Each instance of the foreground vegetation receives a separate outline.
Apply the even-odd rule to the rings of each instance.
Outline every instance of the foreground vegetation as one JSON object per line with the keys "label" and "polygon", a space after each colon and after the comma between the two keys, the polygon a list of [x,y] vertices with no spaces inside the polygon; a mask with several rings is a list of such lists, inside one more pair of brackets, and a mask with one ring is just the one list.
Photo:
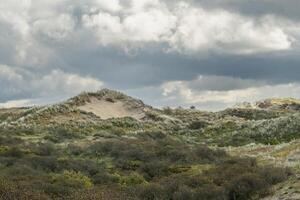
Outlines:
{"label": "foreground vegetation", "polygon": [[[280,144],[297,140],[300,136],[300,123],[299,106],[295,101],[289,100],[287,106],[285,101],[276,101],[276,106],[268,102],[259,105],[268,108],[235,108],[216,113],[204,112],[192,109],[173,109],[167,108],[162,110],[154,109],[146,105],[145,118],[141,121],[128,117],[117,119],[103,120],[92,113],[87,113],[78,109],[77,105],[82,105],[92,97],[109,99],[110,102],[123,101],[135,107],[143,106],[143,103],[120,93],[105,90],[98,93],[80,95],[64,103],[46,107],[42,107],[11,109],[0,109],[0,199],[10,200],[61,199],[121,199],[170,200],[207,199],[234,200],[259,199],[272,195],[279,184],[283,184],[289,181],[298,174],[297,167],[284,165],[278,165],[267,160],[271,155],[275,159],[295,155],[298,143],[285,147],[279,152]],[[263,149],[274,147],[274,152],[263,154]]]}
{"label": "foreground vegetation", "polygon": [[286,169],[267,166],[259,166],[254,159],[232,157],[220,150],[213,150],[205,146],[191,146],[159,132],[137,134],[136,138],[117,138],[83,144],[76,144],[61,145],[50,142],[34,143],[29,143],[19,138],[10,137],[3,132],[0,141],[1,146],[0,153],[1,164],[0,171],[1,180],[0,193],[3,199],[119,199],[248,199],[252,197],[259,197],[267,195],[270,191],[271,186],[287,179],[291,172]]}

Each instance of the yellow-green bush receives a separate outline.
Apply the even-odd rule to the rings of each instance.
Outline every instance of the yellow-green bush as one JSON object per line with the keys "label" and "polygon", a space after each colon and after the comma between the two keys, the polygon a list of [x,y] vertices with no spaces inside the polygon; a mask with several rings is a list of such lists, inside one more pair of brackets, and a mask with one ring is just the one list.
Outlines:
{"label": "yellow-green bush", "polygon": [[65,170],[62,174],[54,174],[52,177],[52,182],[55,183],[61,184],[66,186],[70,186],[74,188],[89,188],[93,186],[93,184],[90,178],[81,173],[82,172],[69,171]]}
{"label": "yellow-green bush", "polygon": [[120,181],[119,179],[120,184],[124,185],[125,186],[140,185],[138,184],[146,183],[145,179],[144,178],[144,177],[137,173],[134,172],[132,173],[127,176],[120,176]]}

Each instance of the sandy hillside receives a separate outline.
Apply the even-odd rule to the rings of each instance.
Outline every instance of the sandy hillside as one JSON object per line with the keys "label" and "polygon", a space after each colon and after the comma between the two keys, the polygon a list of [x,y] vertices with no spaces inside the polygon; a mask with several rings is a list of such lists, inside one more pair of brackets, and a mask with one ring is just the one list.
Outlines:
{"label": "sandy hillside", "polygon": [[142,108],[131,108],[127,106],[127,105],[120,101],[111,102],[109,101],[104,100],[100,100],[96,98],[91,98],[89,103],[87,103],[84,105],[79,107],[79,109],[87,112],[91,112],[98,116],[102,119],[116,118],[129,117],[136,118],[134,119],[140,120],[145,117],[145,116],[144,112]]}

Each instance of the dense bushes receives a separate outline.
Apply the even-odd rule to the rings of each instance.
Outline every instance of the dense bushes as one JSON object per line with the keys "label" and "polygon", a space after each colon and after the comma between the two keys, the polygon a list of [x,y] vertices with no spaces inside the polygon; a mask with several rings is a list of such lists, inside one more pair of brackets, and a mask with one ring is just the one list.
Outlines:
{"label": "dense bushes", "polygon": [[126,192],[122,190],[122,188],[115,186],[105,186],[103,187],[95,187],[91,189],[85,190],[84,191],[80,190],[75,191],[69,196],[64,197],[63,200],[137,200],[134,196],[130,195]]}
{"label": "dense bushes", "polygon": [[144,176],[146,180],[151,180],[156,177],[162,177],[170,174],[170,167],[173,165],[187,166],[192,164],[207,163],[217,163],[228,157],[223,151],[217,150],[212,150],[204,146],[190,147],[183,143],[170,138],[161,133],[154,133],[153,137],[149,137],[149,133],[145,133],[145,135],[139,135],[140,139],[133,139],[111,140],[107,142],[100,142],[93,145],[87,150],[87,155],[99,157],[108,156],[113,157],[114,165],[121,170],[136,170]]}
{"label": "dense bushes", "polygon": [[207,122],[203,121],[194,121],[189,124],[189,128],[192,129],[192,130],[205,128],[208,124]]}
{"label": "dense bushes", "polygon": [[2,178],[0,178],[0,199],[7,200],[42,200],[40,199],[46,200],[50,200],[50,197],[43,193],[38,191],[35,191],[28,187],[24,187],[23,185],[17,184]]}
{"label": "dense bushes", "polygon": [[[268,166],[262,166],[257,164],[255,159],[245,158],[236,158],[229,155],[216,146],[240,146],[251,143],[277,144],[300,137],[300,113],[289,111],[274,111],[250,109],[233,109],[215,113],[181,108],[176,109],[166,108],[162,110],[151,109],[139,102],[117,93],[110,96],[107,91],[95,95],[112,103],[119,99],[135,108],[147,108],[143,120],[136,120],[131,117],[103,120],[93,114],[78,110],[74,105],[81,105],[88,100],[88,93],[73,99],[64,104],[27,110],[20,110],[13,117],[5,111],[0,116],[1,125],[0,132],[0,199],[18,199],[91,200],[107,199],[182,200],[234,200],[257,199],[269,193],[272,186],[287,179],[290,174],[289,170]],[[247,146],[244,150],[253,149]],[[233,148],[235,153],[239,148]]]}
{"label": "dense bushes", "polygon": [[[40,195],[44,199],[130,199],[158,200],[162,199],[179,200],[183,199],[190,200],[198,199],[209,200],[242,200],[257,197],[261,197],[268,193],[271,186],[285,180],[289,174],[286,170],[269,166],[265,167],[258,166],[255,160],[248,158],[242,159],[232,158],[223,151],[209,148],[203,145],[188,144],[178,139],[159,131],[138,133],[133,137],[124,137],[104,138],[100,140],[87,143],[55,143],[44,141],[38,143],[22,142],[17,145],[8,143],[0,146],[0,176],[12,181],[6,186],[0,183],[0,195],[6,195],[10,193],[16,199],[38,199]],[[23,191],[20,187],[30,189]],[[71,141],[75,138],[67,137]],[[57,131],[63,135],[64,133]]]}
{"label": "dense bushes", "polygon": [[57,143],[62,142],[69,139],[78,139],[82,137],[82,135],[80,135],[80,133],[70,130],[66,129],[68,128],[57,127],[53,127],[48,130],[50,132],[43,138],[45,139],[52,142]]}
{"label": "dense bushes", "polygon": [[2,155],[7,157],[11,157],[20,158],[23,156],[23,152],[22,151],[19,147],[15,146],[12,147],[7,149],[6,151],[2,152]]}
{"label": "dense bushes", "polygon": [[88,188],[92,187],[93,184],[91,180],[86,176],[80,172],[70,171],[65,171],[61,174],[54,174],[52,177],[52,182],[57,184],[61,184],[75,189],[82,188]]}
{"label": "dense bushes", "polygon": [[269,193],[271,186],[286,179],[289,174],[288,171],[278,168],[268,167],[266,168],[257,166],[255,160],[251,159],[231,159],[223,163],[219,164],[214,168],[208,170],[201,174],[189,174],[185,173],[174,175],[160,179],[159,182],[141,185],[137,188],[135,188],[134,193],[138,194],[138,198],[147,200],[162,199],[207,199],[216,200],[214,199],[227,200],[245,200],[250,199],[253,197],[262,197]]}

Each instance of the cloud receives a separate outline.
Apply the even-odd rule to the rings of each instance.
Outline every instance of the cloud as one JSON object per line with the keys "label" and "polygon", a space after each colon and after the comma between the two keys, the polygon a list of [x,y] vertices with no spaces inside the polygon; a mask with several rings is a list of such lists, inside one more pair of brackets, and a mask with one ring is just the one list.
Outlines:
{"label": "cloud", "polygon": [[248,98],[254,95],[255,90],[252,90],[253,86],[260,83],[257,83],[253,80],[244,80],[227,77],[201,76],[195,80],[189,81],[173,81],[164,83],[161,87],[163,92],[162,95],[167,99],[181,99],[182,103],[187,104],[203,103],[207,102],[216,101],[222,102],[229,103],[237,102],[243,99]]}
{"label": "cloud", "polygon": [[32,26],[32,30],[34,34],[38,34],[38,37],[47,37],[44,39],[53,40],[57,40],[59,41],[67,38],[72,33],[73,33],[75,26],[75,22],[73,18],[70,15],[66,14],[62,14],[58,16],[57,16],[47,19],[39,19],[34,22]]}
{"label": "cloud", "polygon": [[0,80],[3,81],[16,81],[16,82],[24,80],[22,79],[24,78],[13,69],[9,67],[4,65],[0,65],[0,74],[1,78]]}
{"label": "cloud", "polygon": [[62,93],[77,94],[83,91],[95,91],[99,89],[103,86],[102,82],[94,78],[90,77],[82,77],[76,74],[69,74],[64,72],[60,70],[53,70],[51,73],[44,76],[35,80],[31,81],[32,89],[33,87],[36,91],[40,91],[40,92],[43,96],[48,94]]}
{"label": "cloud", "polygon": [[96,0],[95,3],[97,5],[104,10],[112,12],[116,12],[121,10],[119,9],[122,9],[122,5],[121,7],[119,0],[112,0],[108,1],[104,0]]}
{"label": "cloud", "polygon": [[130,12],[123,18],[118,15],[112,14],[114,13],[101,12],[94,14],[86,14],[82,16],[83,25],[87,28],[94,32],[99,41],[99,44],[104,45],[114,45],[123,46],[128,44],[133,43],[133,44],[138,42],[142,43],[151,42],[164,42],[171,33],[172,28],[175,27],[176,17],[171,14],[167,9],[162,9],[165,6],[152,8],[147,10],[142,9],[144,5],[142,3],[150,4],[146,0],[141,3],[137,3],[138,2],[134,0],[131,8],[132,12]]}
{"label": "cloud", "polygon": [[213,88],[201,88],[201,86],[198,88],[194,86],[196,83],[200,84],[204,82],[212,82],[208,79],[216,80],[216,77],[204,77],[205,80],[201,80],[202,78],[190,81],[177,81],[167,82],[161,85],[161,89],[163,98],[166,103],[172,105],[176,102],[184,106],[195,105],[200,108],[205,109],[211,110],[222,109],[226,107],[232,106],[239,102],[252,102],[268,98],[272,98],[289,97],[300,98],[300,83],[295,82],[293,83],[270,85],[266,83],[256,83],[252,80],[232,79],[234,78],[218,77],[225,82],[217,82],[217,84],[225,84],[224,88],[228,84],[232,85],[235,80],[236,86],[230,87],[225,90],[222,87],[221,89],[217,87]]}
{"label": "cloud", "polygon": [[31,0],[25,0],[21,1],[14,0],[10,1],[1,1],[0,4],[0,12],[1,10],[0,21],[2,21],[11,24],[13,29],[17,32],[23,35],[29,34],[28,33],[30,28],[28,22],[29,18],[29,14],[28,12],[31,5]]}
{"label": "cloud", "polygon": [[0,103],[0,108],[5,108],[20,107],[24,107],[37,106],[54,104],[63,100],[65,100],[66,97],[58,96],[54,96],[56,97],[46,97],[27,99],[22,99],[5,101],[4,103]]}
{"label": "cloud", "polygon": [[207,11],[201,8],[194,8],[185,3],[183,3],[178,5],[176,13],[179,20],[177,29],[171,41],[174,48],[187,51],[220,51],[224,53],[242,54],[257,53],[267,51],[286,50],[291,48],[292,40],[282,27],[276,25],[275,20],[272,16],[266,16],[256,20],[220,9],[211,11]]}
{"label": "cloud", "polygon": [[[127,53],[133,48],[135,55],[152,48],[150,44],[156,44],[156,49],[166,54],[171,51],[181,54],[191,55],[197,57],[212,53],[223,54],[257,54],[263,52],[273,52],[292,49],[298,41],[299,36],[296,22],[268,13],[256,17],[245,15],[237,10],[230,10],[231,1],[223,2],[224,7],[208,6],[206,2],[199,4],[192,1],[170,2],[162,0],[130,0],[124,1],[114,0],[107,2],[103,0],[73,1],[68,0],[58,1],[59,0],[34,2],[30,0],[18,1],[0,2],[0,35],[3,40],[0,39],[0,44],[7,51],[2,53],[5,63],[10,65],[47,66],[58,60],[64,60],[57,52],[62,48],[69,50],[78,46],[82,47],[86,43],[90,45],[87,50],[106,48],[119,48]],[[219,2],[208,4],[217,6]],[[4,56],[5,52],[10,56]]]}
{"label": "cloud", "polygon": [[284,1],[280,0],[253,0],[249,1],[235,0],[212,0],[208,1],[194,0],[187,0],[197,5],[198,4],[207,9],[211,9],[220,8],[235,12],[241,13],[248,16],[254,17],[271,14],[290,19],[297,21],[300,19],[298,8],[300,4],[298,0],[288,0]]}
{"label": "cloud", "polygon": [[[209,1],[187,0],[180,1],[160,0],[85,0],[45,0],[41,1],[23,0],[11,0],[9,1],[0,1],[0,78],[0,101],[27,99],[48,99],[52,96],[71,96],[79,92],[105,86],[126,91],[156,105],[181,104],[187,105],[200,99],[198,105],[215,107],[226,106],[234,101],[233,96],[241,95],[241,100],[249,98],[244,91],[252,87],[254,92],[259,88],[292,84],[295,88],[300,79],[299,57],[300,47],[300,16],[298,10],[299,0],[254,0],[250,2],[239,0],[213,0]],[[257,97],[264,97],[260,93],[247,91]],[[288,95],[281,92],[280,95]]]}
{"label": "cloud", "polygon": [[188,88],[193,90],[202,91],[224,91],[249,88],[250,87],[267,85],[269,83],[265,81],[261,81],[250,79],[244,79],[233,77],[226,76],[206,75],[199,75],[196,79],[185,81],[173,81],[167,82],[162,84],[162,88],[163,88],[166,95],[174,90],[176,90],[179,88]]}
{"label": "cloud", "polygon": [[99,89],[103,86],[102,82],[94,78],[87,76],[83,77],[76,74],[72,74],[63,72],[64,71],[53,69],[49,74],[41,75],[33,74],[29,71],[22,69],[14,68],[4,65],[0,65],[0,85],[3,86],[0,92],[0,101],[6,100],[10,100],[21,99],[28,97],[33,98],[51,98],[54,96],[66,96],[75,95],[83,91],[94,91]]}
{"label": "cloud", "polygon": [[100,45],[115,45],[124,46],[136,43],[147,43],[151,42],[166,43],[169,45],[169,50],[176,50],[180,52],[188,53],[207,52],[212,51],[224,53],[241,54],[247,54],[283,50],[291,49],[293,39],[281,24],[277,24],[277,19],[270,15],[263,16],[256,19],[244,16],[221,9],[211,10],[206,10],[200,7],[195,7],[187,3],[180,2],[171,7],[163,2],[156,1],[150,7],[148,1],[132,1],[129,8],[116,13],[99,11],[98,13],[87,14],[83,15],[82,19],[84,26],[94,32]]}
{"label": "cloud", "polygon": [[18,95],[21,91],[21,88],[25,86],[21,83],[24,83],[24,80],[22,75],[17,72],[13,69],[9,67],[4,65],[0,65],[0,84],[1,86],[0,97],[1,95],[0,100],[2,98],[6,98],[9,96],[14,97]]}
{"label": "cloud", "polygon": [[32,104],[31,100],[24,99],[22,100],[16,100],[8,101],[4,103],[0,103],[0,108],[5,108],[20,107],[24,107],[32,105]]}

